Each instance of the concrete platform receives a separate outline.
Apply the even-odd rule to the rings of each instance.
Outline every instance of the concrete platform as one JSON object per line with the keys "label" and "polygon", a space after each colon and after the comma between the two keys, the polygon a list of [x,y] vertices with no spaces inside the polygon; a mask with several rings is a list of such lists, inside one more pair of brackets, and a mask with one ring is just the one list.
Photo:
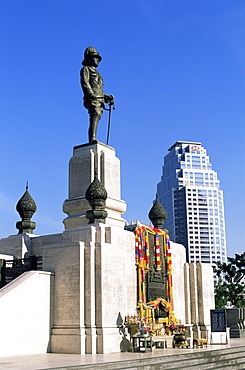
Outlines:
{"label": "concrete platform", "polygon": [[[231,339],[231,340],[229,345],[208,345],[207,348],[189,349],[175,349],[171,348],[161,349],[154,349],[152,353],[119,353],[104,355],[87,355],[53,354],[43,354],[22,356],[4,357],[0,357],[0,366],[1,370],[32,370],[71,369],[69,370],[81,369],[87,365],[93,365],[97,367],[96,365],[101,364],[99,369],[106,369],[110,367],[109,363],[125,361],[130,361],[134,362],[138,360],[147,359],[155,359],[159,361],[159,357],[169,356],[182,357],[182,355],[203,353],[209,351],[226,349],[227,354],[228,353],[227,349],[237,349],[240,347],[245,346],[245,338]],[[228,367],[235,369],[245,368],[245,367],[236,366],[234,367]],[[189,367],[198,369],[200,366]],[[244,352],[244,364],[245,362],[245,350]],[[125,368],[118,364],[121,369]],[[93,366],[89,366],[90,369],[93,369]],[[142,370],[144,366],[141,365]],[[151,366],[146,368],[151,368]]]}

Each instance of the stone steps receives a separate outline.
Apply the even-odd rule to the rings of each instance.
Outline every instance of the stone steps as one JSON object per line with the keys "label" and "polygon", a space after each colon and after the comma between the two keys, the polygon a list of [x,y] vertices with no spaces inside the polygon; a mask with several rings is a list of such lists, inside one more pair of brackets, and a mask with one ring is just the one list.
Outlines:
{"label": "stone steps", "polygon": [[[63,370],[67,369],[72,370],[94,370],[98,369],[103,370],[103,369],[110,370],[122,370],[126,369],[137,370],[151,370],[173,369],[177,370],[179,369],[184,370],[191,369],[189,370],[214,369],[245,369],[245,346],[229,348],[215,350],[206,350],[198,352],[186,353],[167,356],[151,357],[121,361],[101,363],[87,365],[83,365],[64,367],[59,367],[59,370]],[[55,370],[53,368],[48,370]]]}

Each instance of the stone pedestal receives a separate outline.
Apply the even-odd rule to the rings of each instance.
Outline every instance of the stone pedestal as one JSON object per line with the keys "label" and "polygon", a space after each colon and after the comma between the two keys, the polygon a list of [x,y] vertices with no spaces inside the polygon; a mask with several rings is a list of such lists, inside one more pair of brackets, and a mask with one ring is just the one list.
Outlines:
{"label": "stone pedestal", "polygon": [[66,231],[61,234],[45,236],[33,239],[33,252],[37,253],[41,244],[43,257],[43,270],[55,272],[54,301],[54,323],[51,334],[51,353],[65,353],[88,354],[120,352],[121,346],[125,344],[125,339],[121,333],[121,325],[126,315],[133,315],[135,311],[137,294],[136,289],[136,279],[134,247],[134,234],[119,227],[97,224],[83,226],[79,230],[71,231]]}
{"label": "stone pedestal", "polygon": [[[69,216],[64,220],[65,230],[62,234],[46,236],[34,241],[33,248],[33,254],[38,253],[41,247],[43,258],[43,270],[55,272],[54,324],[51,334],[51,353],[67,353],[88,354],[120,352],[126,340],[121,333],[121,325],[126,315],[134,314],[136,306],[137,289],[134,248],[135,243],[134,236],[131,232],[124,230],[125,220],[120,216],[126,211],[126,203],[120,199],[120,160],[116,158],[114,149],[104,144],[98,142],[93,144],[87,144],[74,147],[74,152],[69,164],[69,195],[63,206],[63,210]],[[105,210],[108,214],[104,223],[97,222],[89,224],[85,214],[91,207],[85,197],[86,190],[94,179],[95,172],[108,194],[105,205]]]}
{"label": "stone pedestal", "polygon": [[97,171],[99,180],[102,182],[107,192],[108,196],[106,201],[105,210],[109,213],[105,224],[124,227],[125,220],[121,216],[126,210],[126,206],[125,202],[121,200],[120,183],[120,161],[115,155],[115,150],[111,147],[99,142],[92,144],[86,144],[74,147],[73,154],[69,164],[69,194],[68,198],[63,205],[63,211],[69,216],[63,221],[66,230],[76,229],[89,223],[85,216],[87,210],[91,209],[91,208],[85,197],[85,193],[88,187],[94,179],[95,170]]}

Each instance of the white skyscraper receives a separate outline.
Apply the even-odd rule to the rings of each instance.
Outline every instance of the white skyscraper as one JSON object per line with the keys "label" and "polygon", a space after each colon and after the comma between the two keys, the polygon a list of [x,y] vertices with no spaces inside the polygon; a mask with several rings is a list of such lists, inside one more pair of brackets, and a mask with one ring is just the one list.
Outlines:
{"label": "white skyscraper", "polygon": [[214,263],[215,262],[226,262],[226,244],[224,210],[223,192],[220,188],[220,182],[217,176],[217,172],[213,170],[205,148],[198,142],[177,141],[174,145],[169,148],[169,152],[164,158],[161,180],[157,185],[157,189],[159,200],[169,214],[164,227],[168,229],[171,240],[183,244],[186,248],[188,262]]}

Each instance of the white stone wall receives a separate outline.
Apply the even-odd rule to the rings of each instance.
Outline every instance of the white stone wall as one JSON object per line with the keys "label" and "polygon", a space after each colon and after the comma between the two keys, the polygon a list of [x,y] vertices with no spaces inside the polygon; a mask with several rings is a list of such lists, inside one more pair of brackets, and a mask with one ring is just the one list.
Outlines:
{"label": "white stone wall", "polygon": [[43,272],[31,271],[23,274],[0,290],[0,325],[1,329],[0,344],[0,356],[10,356],[36,354],[45,353],[49,351],[50,335],[50,331],[52,324],[52,313],[51,309],[53,297],[52,289],[53,289],[53,277],[51,273]]}
{"label": "white stone wall", "polygon": [[54,321],[51,333],[51,344],[50,348],[51,352],[62,353],[81,353],[81,333],[84,328],[83,318],[81,314],[81,302],[84,296],[84,289],[82,281],[84,272],[83,263],[83,245],[78,241],[86,237],[86,230],[84,233],[69,233],[65,232],[61,234],[49,235],[34,239],[32,249],[34,254],[40,254],[40,250],[43,257],[43,270],[49,271],[55,273],[54,300],[54,304],[53,308],[54,314]]}
{"label": "white stone wall", "polygon": [[186,261],[186,251],[184,246],[180,244],[172,242],[170,242],[172,261],[172,266],[173,268],[172,273],[173,291],[174,309],[174,313],[177,318],[182,322],[180,323],[186,323],[185,316],[186,307],[185,306],[185,302],[184,279],[184,265]]}
{"label": "white stone wall", "polygon": [[120,332],[119,325],[121,320],[124,320],[125,316],[129,314],[134,314],[136,308],[137,288],[135,261],[135,255],[134,251],[135,239],[134,234],[128,231],[123,231],[117,228],[112,231],[112,244],[105,244],[101,246],[101,297],[102,311],[98,310],[97,311],[99,315],[99,326],[101,320],[104,332],[103,346],[100,342],[100,353],[120,352],[120,346],[123,338]]}
{"label": "white stone wall", "polygon": [[203,327],[206,326],[209,331],[210,323],[210,310],[215,308],[214,293],[213,270],[211,264],[197,263],[186,263],[186,252],[183,245],[171,242],[171,249],[173,272],[172,278],[173,282],[174,314],[179,319],[180,319],[182,323],[189,324],[196,324]]}
{"label": "white stone wall", "polygon": [[213,269],[211,265],[209,264],[199,263],[201,264],[197,264],[197,268],[201,268],[201,275],[202,275],[200,283],[200,289],[202,293],[203,307],[203,320],[206,326],[210,326],[211,324],[210,311],[211,309],[215,309],[214,286],[213,273]]}

